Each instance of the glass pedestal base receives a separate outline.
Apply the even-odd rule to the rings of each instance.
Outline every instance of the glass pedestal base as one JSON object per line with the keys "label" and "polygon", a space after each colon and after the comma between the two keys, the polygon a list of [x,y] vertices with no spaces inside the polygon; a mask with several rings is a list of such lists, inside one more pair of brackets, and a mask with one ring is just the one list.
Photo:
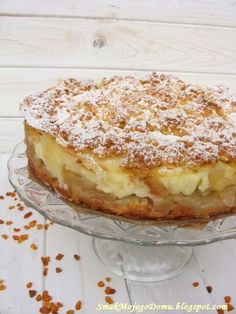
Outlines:
{"label": "glass pedestal base", "polygon": [[191,259],[192,255],[192,247],[168,246],[143,246],[126,243],[119,241],[106,240],[98,238],[93,238],[93,246],[96,254],[105,266],[115,274],[127,279],[144,282],[152,282],[170,279],[182,272]]}

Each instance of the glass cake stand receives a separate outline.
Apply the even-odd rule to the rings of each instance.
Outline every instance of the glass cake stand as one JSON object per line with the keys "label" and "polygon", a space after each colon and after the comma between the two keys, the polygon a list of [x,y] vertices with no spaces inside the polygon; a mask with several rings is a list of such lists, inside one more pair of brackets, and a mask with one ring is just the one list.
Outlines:
{"label": "glass cake stand", "polygon": [[165,225],[162,223],[144,222],[122,219],[117,217],[104,215],[96,211],[92,211],[83,206],[76,206],[76,208],[71,204],[61,199],[58,195],[36,181],[31,179],[27,165],[27,160],[25,152],[25,144],[22,142],[16,146],[8,162],[9,176],[10,183],[25,203],[36,210],[45,217],[54,222],[71,228],[93,237],[93,246],[97,256],[112,272],[127,279],[148,282],[158,281],[168,279],[182,272],[191,259],[192,253],[192,247],[232,238],[236,236],[236,215],[220,218],[203,223],[199,220],[198,224],[191,225],[192,222],[187,226],[176,225],[176,222],[169,222]]}

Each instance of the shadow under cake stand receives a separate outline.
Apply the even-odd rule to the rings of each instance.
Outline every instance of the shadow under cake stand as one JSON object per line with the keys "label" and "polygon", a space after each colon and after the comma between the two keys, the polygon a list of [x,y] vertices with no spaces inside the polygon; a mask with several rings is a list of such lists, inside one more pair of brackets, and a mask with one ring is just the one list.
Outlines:
{"label": "shadow under cake stand", "polygon": [[150,282],[164,280],[173,277],[182,272],[191,259],[193,246],[202,245],[222,240],[236,237],[236,214],[223,218],[216,219],[204,224],[201,228],[190,228],[182,227],[170,222],[168,225],[158,224],[153,225],[147,222],[141,224],[137,222],[104,215],[98,212],[90,210],[82,206],[77,206],[76,209],[70,204],[59,198],[57,194],[30,178],[25,151],[25,145],[22,141],[15,148],[8,162],[9,180],[13,187],[24,202],[48,219],[54,222],[76,230],[93,237],[93,245],[95,253],[108,269],[117,275],[127,279],[146,282]]}

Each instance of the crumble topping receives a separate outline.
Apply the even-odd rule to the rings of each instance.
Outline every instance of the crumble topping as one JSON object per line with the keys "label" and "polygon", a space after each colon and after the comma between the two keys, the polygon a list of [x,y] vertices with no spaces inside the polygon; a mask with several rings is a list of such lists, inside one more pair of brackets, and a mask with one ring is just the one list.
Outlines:
{"label": "crumble topping", "polygon": [[170,75],[153,73],[141,79],[132,76],[105,78],[98,82],[94,81],[81,81],[74,79],[68,79],[60,82],[54,87],[26,98],[21,105],[27,123],[34,128],[41,130],[53,136],[60,145],[71,147],[78,151],[83,151],[91,153],[101,158],[111,157],[119,155],[123,156],[123,166],[132,168],[153,167],[163,165],[193,166],[199,164],[213,163],[219,160],[230,161],[236,161],[236,96],[228,88],[221,86],[210,88],[188,84]]}

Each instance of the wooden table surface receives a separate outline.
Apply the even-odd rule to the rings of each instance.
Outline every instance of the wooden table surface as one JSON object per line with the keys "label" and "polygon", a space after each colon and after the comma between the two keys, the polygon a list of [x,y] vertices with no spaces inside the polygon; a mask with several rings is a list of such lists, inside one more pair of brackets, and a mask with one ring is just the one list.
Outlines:
{"label": "wooden table surface", "polygon": [[[224,296],[232,296],[232,304],[236,305],[236,239],[194,248],[193,259],[182,274],[170,280],[147,284],[124,280],[110,273],[98,259],[92,249],[92,239],[75,231],[55,224],[51,225],[45,219],[33,210],[30,218],[23,218],[31,209],[25,207],[23,211],[9,207],[21,201],[5,194],[11,190],[6,164],[14,145],[23,139],[23,120],[20,116],[18,105],[25,96],[53,84],[59,78],[73,77],[84,78],[91,78],[130,73],[142,74],[153,70],[172,73],[191,82],[210,85],[224,84],[236,90],[236,1],[232,0],[188,0],[172,0],[168,1],[142,0],[86,0],[0,0],[0,195],[4,195],[4,200],[0,200],[0,219],[4,221],[0,226],[0,280],[4,280],[0,285],[0,314],[38,314],[41,303],[30,297],[26,284],[31,281],[38,294],[47,289],[53,300],[63,303],[62,313],[73,310],[77,301],[81,300],[83,308],[75,313],[115,313],[115,311],[100,311],[96,309],[99,303],[105,303],[104,289],[97,286],[97,282],[110,276],[112,280],[109,284],[117,291],[112,297],[115,302],[131,304],[173,304],[185,302],[189,304],[211,305],[224,304]],[[33,228],[25,231],[24,226],[35,219],[39,225],[49,224],[48,230]],[[29,238],[20,244],[11,236],[18,233],[13,228],[21,228],[19,234],[28,234]],[[50,256],[48,275],[44,277],[41,256]],[[61,262],[54,258],[59,253],[65,254]],[[216,310],[205,311],[200,309],[199,313],[217,313]],[[212,293],[208,293],[206,289],[208,285],[213,287]],[[186,313],[186,310],[176,310],[171,313]],[[55,267],[61,267],[62,273],[56,273]],[[36,244],[38,249],[33,251],[30,244]],[[78,254],[81,258],[78,262],[73,255]],[[195,281],[200,283],[198,287],[191,285]],[[1,238],[4,233],[9,239]],[[154,313],[150,309],[144,313]],[[3,284],[7,288],[1,291]],[[12,220],[12,225],[5,223]],[[162,310],[157,313],[169,312]]]}

